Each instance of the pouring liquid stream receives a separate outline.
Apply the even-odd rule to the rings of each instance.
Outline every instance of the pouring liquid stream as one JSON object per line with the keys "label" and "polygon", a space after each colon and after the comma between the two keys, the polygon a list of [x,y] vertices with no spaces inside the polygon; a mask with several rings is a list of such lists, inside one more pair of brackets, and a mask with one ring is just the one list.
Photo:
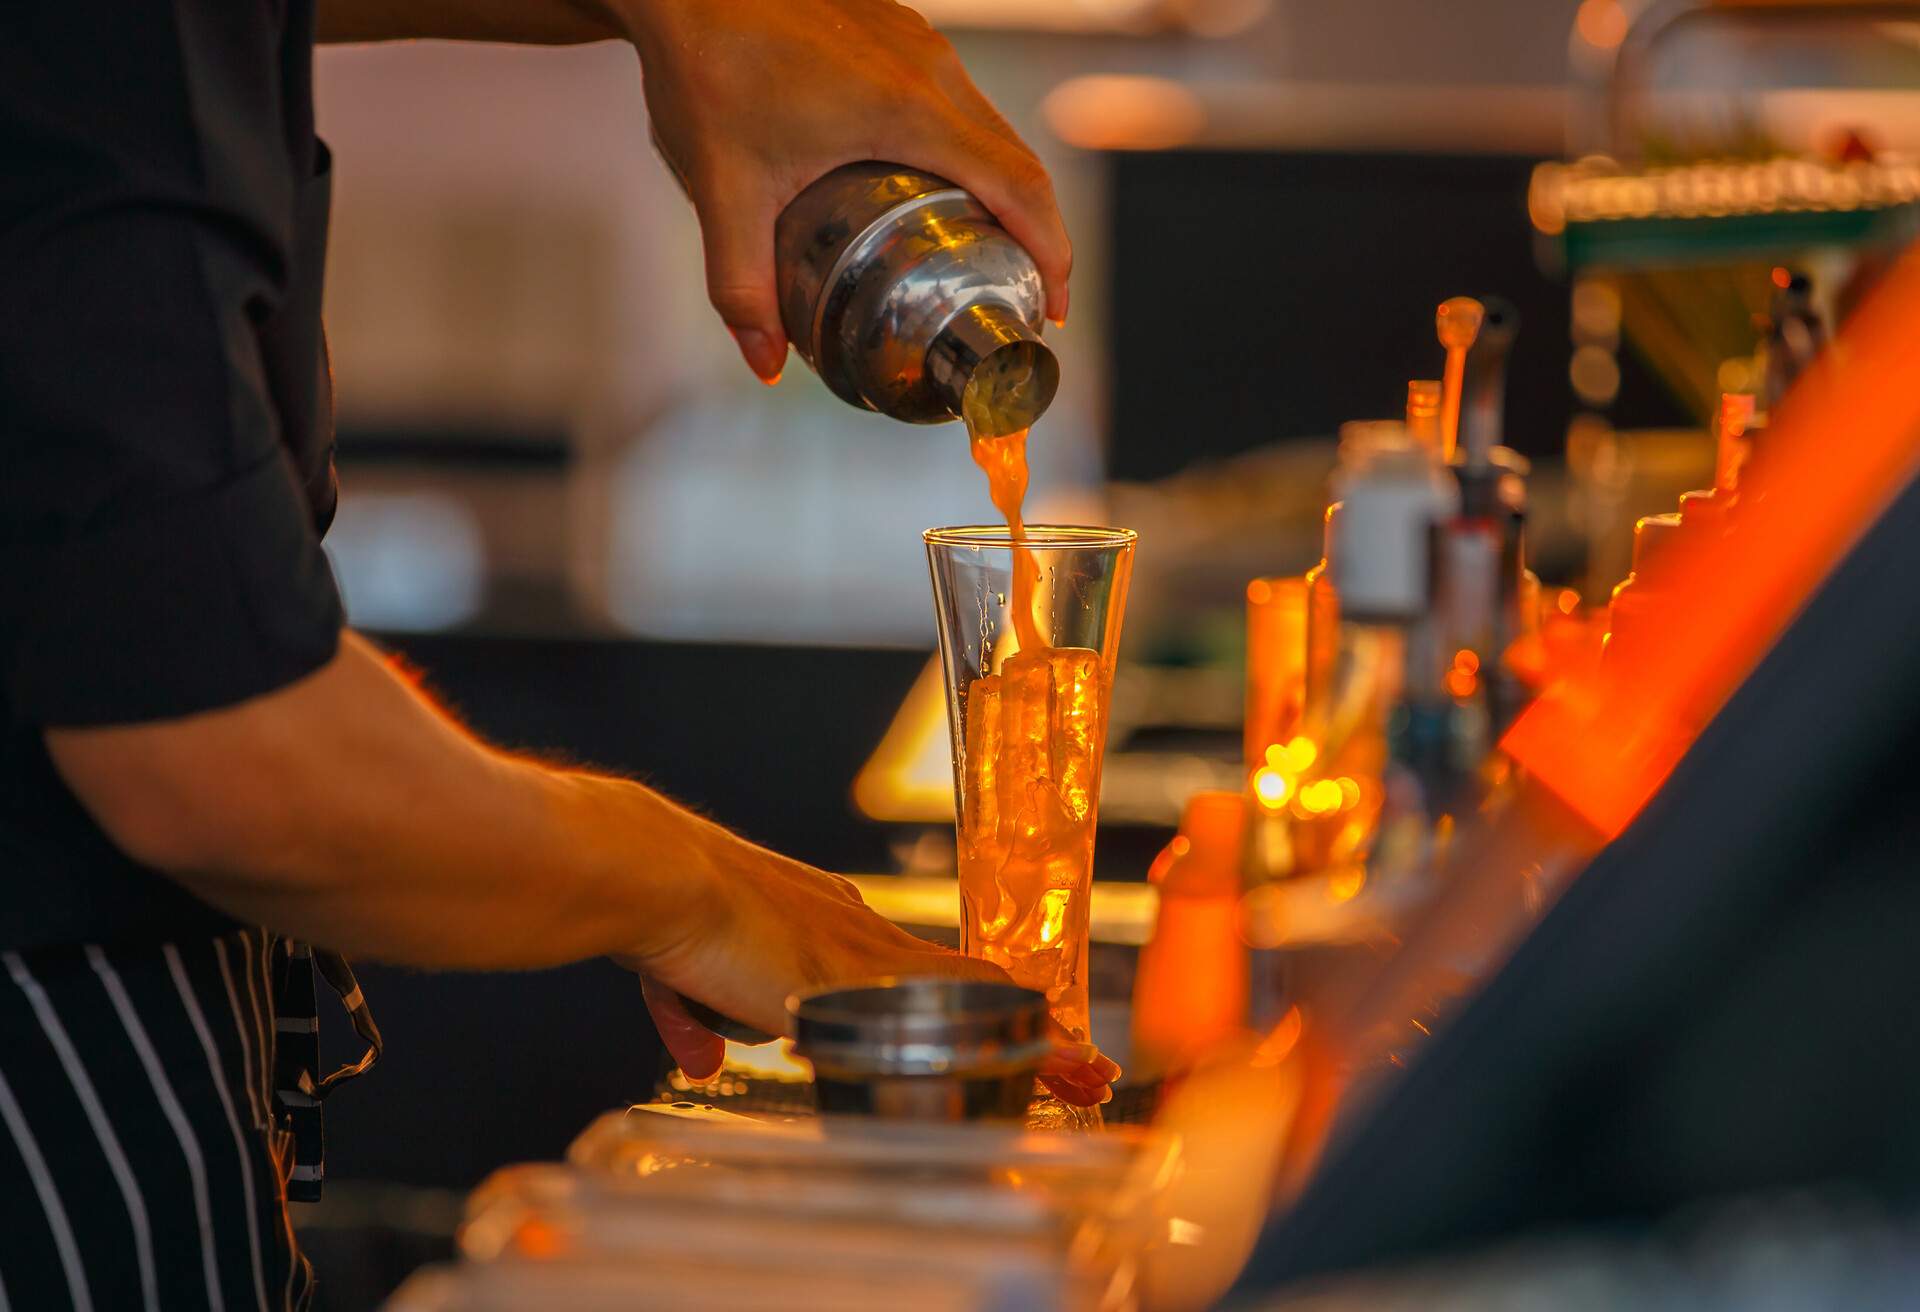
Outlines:
{"label": "pouring liquid stream", "polygon": [[972,457],[988,477],[990,497],[1008,525],[1012,559],[1008,608],[1017,650],[1004,657],[997,672],[974,679],[966,695],[959,861],[963,951],[1001,965],[1018,984],[1045,992],[1054,1018],[1078,1039],[1088,1035],[1087,955],[1092,858],[1108,681],[1097,651],[1049,643],[1037,609],[1046,600],[1022,515],[1028,480],[1025,428],[998,435],[968,414]]}
{"label": "pouring liquid stream", "polygon": [[1026,541],[1022,509],[1029,480],[1026,452],[1028,430],[1023,429],[998,437],[969,433],[973,460],[987,475],[990,498],[1007,522],[1012,549],[1012,570],[1010,604],[1011,618],[1020,651],[1037,653],[1048,649],[1033,611],[1039,567]]}

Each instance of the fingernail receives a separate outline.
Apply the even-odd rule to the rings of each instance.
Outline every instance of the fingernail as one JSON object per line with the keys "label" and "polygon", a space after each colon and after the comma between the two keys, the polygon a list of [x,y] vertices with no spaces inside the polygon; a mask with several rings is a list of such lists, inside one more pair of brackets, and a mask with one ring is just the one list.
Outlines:
{"label": "fingernail", "polygon": [[1089,1042],[1070,1042],[1058,1043],[1057,1051],[1071,1060],[1086,1063],[1094,1062],[1100,1055],[1095,1045]]}
{"label": "fingernail", "polygon": [[733,335],[744,359],[752,370],[762,381],[770,386],[777,383],[784,369],[785,357],[784,345],[777,347],[767,333],[757,329],[734,330]]}
{"label": "fingernail", "polygon": [[1113,1097],[1113,1091],[1111,1087],[1107,1087],[1102,1090],[1099,1101],[1102,1106],[1111,1102]]}

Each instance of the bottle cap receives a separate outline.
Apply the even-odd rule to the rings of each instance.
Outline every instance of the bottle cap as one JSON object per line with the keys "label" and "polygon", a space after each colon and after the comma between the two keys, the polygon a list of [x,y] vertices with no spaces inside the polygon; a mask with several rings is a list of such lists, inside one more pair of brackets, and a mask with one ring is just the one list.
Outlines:
{"label": "bottle cap", "polygon": [[1408,382],[1405,429],[1407,434],[1416,444],[1438,450],[1441,438],[1441,408],[1443,397],[1443,388],[1440,380],[1415,379]]}

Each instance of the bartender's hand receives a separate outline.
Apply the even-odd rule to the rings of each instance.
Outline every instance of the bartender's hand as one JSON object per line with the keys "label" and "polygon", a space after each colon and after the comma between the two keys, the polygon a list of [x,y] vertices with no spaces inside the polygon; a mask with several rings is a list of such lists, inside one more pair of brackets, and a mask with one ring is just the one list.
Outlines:
{"label": "bartender's hand", "polygon": [[[792,993],[891,976],[939,976],[1006,981],[1000,968],[917,938],[867,908],[852,882],[742,842],[754,867],[710,886],[719,894],[668,939],[620,959],[641,974],[646,1003],[673,1057],[690,1077],[701,1080],[720,1070],[724,1042],[689,1015],[679,995],[692,997],[723,1014],[775,1035],[786,1030],[785,999]],[[1090,1045],[1061,1039],[1041,1076],[1062,1100],[1088,1106],[1105,1101],[1120,1069]]]}
{"label": "bartender's hand", "polygon": [[770,382],[781,373],[787,349],[774,287],[774,227],[777,216],[797,194],[828,171],[845,163],[876,159],[924,168],[976,194],[1034,258],[1046,285],[1048,317],[1065,319],[1072,252],[1046,171],[1032,152],[971,82],[950,44],[911,9],[888,0],[614,0],[640,54],[656,143],[691,195],[702,226],[709,297],[756,375]]}
{"label": "bartender's hand", "polygon": [[776,216],[804,188],[839,165],[874,158],[927,169],[977,195],[1033,257],[1046,285],[1048,317],[1061,322],[1067,313],[1071,250],[1045,168],[968,78],[951,45],[912,10],[891,0],[319,0],[318,35],[322,42],[439,38],[562,44],[626,37],[639,50],[655,141],[693,199],[703,231],[709,296],[755,374],[771,382],[782,371],[787,346],[774,291],[773,233]]}

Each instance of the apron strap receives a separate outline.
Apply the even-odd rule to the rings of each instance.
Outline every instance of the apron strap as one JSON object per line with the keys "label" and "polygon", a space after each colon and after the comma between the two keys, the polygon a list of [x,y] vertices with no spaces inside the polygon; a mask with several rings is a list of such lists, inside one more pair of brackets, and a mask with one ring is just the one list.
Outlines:
{"label": "apron strap", "polygon": [[[338,953],[314,950],[303,943],[281,940],[286,950],[275,995],[275,1096],[292,1139],[293,1162],[286,1185],[289,1201],[318,1201],[324,1180],[324,1122],[322,1100],[340,1084],[358,1077],[373,1066],[383,1051],[382,1037],[349,965]],[[317,999],[314,976],[316,966],[349,1014],[357,1034],[368,1046],[362,1057],[322,1078],[318,1076],[320,1062]]]}
{"label": "apron strap", "polygon": [[382,1036],[349,963],[339,953],[316,948],[312,956],[319,972],[333,990],[348,1014],[356,1034],[368,1047],[357,1061],[340,1067],[319,1081],[315,1095],[323,1099],[339,1085],[362,1076],[376,1064],[384,1050]]}

